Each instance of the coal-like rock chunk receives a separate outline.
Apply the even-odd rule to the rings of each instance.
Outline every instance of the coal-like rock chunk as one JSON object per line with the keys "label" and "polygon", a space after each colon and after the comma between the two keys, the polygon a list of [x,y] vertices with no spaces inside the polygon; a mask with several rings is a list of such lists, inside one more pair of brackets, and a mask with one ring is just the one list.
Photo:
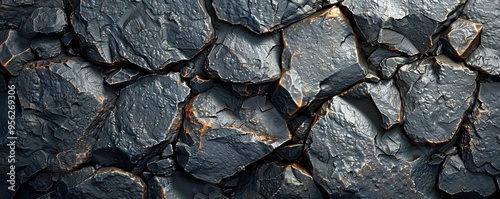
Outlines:
{"label": "coal-like rock chunk", "polygon": [[243,84],[255,84],[272,82],[280,78],[281,72],[280,66],[281,48],[280,44],[281,40],[279,33],[275,32],[264,36],[260,36],[253,33],[242,27],[236,26],[220,26],[218,34],[218,38],[208,57],[208,63],[206,66],[207,71],[214,77],[219,78],[223,81],[227,82]]}
{"label": "coal-like rock chunk", "polygon": [[214,83],[214,80],[212,79],[207,79],[202,77],[198,75],[196,75],[190,80],[189,85],[190,87],[194,93],[201,93],[206,91],[213,87]]}
{"label": "coal-like rock chunk", "polygon": [[[133,84],[128,86],[121,90],[113,112],[105,124],[103,132],[100,133],[93,155],[102,165],[115,165],[118,163],[127,165],[139,163],[147,154],[160,153],[164,146],[159,146],[162,142],[172,143],[176,138],[182,123],[181,103],[185,101],[190,92],[189,86],[182,82],[179,73],[170,73],[165,75],[159,75],[142,77]],[[114,157],[114,154],[122,154],[121,158]]]}
{"label": "coal-like rock chunk", "polygon": [[285,120],[263,94],[240,100],[230,92],[220,87],[215,87],[210,90],[194,97],[185,107],[184,131],[179,137],[179,141],[176,146],[177,161],[185,170],[197,178],[213,183],[218,183],[224,178],[231,176],[245,169],[246,166],[269,154],[285,142],[292,139]]}
{"label": "coal-like rock chunk", "polygon": [[194,178],[188,175],[181,172],[176,172],[173,176],[169,177],[154,176],[153,178],[148,181],[148,193],[150,199],[177,199],[194,198],[198,193],[202,194],[207,195],[212,191],[218,190],[214,186],[200,180]]}
{"label": "coal-like rock chunk", "polygon": [[63,197],[68,198],[84,198],[88,199],[95,198],[118,198],[139,199],[143,199],[147,197],[147,189],[146,185],[141,178],[133,174],[117,168],[109,167],[103,167],[98,170],[91,176],[85,179],[73,186],[67,188],[67,194]]}
{"label": "coal-like rock chunk", "polygon": [[138,78],[140,73],[137,71],[131,69],[125,68],[120,68],[108,75],[106,77],[105,81],[110,85],[116,87],[126,86],[131,84]]}
{"label": "coal-like rock chunk", "polygon": [[175,171],[175,162],[173,159],[173,158],[162,159],[158,158],[154,158],[147,162],[147,168],[155,175],[163,175],[168,176],[172,175]]}
{"label": "coal-like rock chunk", "polygon": [[397,81],[401,94],[403,102],[404,116],[404,127],[407,133],[412,140],[417,143],[428,143],[433,144],[444,143],[450,141],[458,130],[465,112],[469,109],[474,100],[474,94],[476,87],[476,79],[477,73],[469,69],[462,64],[455,62],[443,55],[435,57],[430,57],[404,66],[399,70]]}
{"label": "coal-like rock chunk", "polygon": [[381,114],[382,122],[381,126],[386,129],[390,128],[395,125],[402,123],[402,104],[400,94],[398,89],[394,80],[384,80],[377,83],[369,83],[369,91],[372,99]]}
{"label": "coal-like rock chunk", "polygon": [[276,151],[279,156],[285,160],[292,161],[300,160],[299,159],[303,151],[304,145],[302,144],[292,144],[294,145],[289,145],[278,148]]}
{"label": "coal-like rock chunk", "polygon": [[[0,13],[0,30],[14,29],[18,29],[22,27],[22,25],[25,21],[30,19],[30,16],[34,10],[41,7],[58,8],[63,8],[64,6],[63,0],[3,0],[0,4],[0,10],[3,10]],[[47,24],[49,27],[53,24]]]}
{"label": "coal-like rock chunk", "polygon": [[442,171],[439,175],[439,179],[438,188],[450,195],[459,197],[470,198],[484,198],[489,196],[493,194],[496,190],[496,186],[493,177],[485,174],[479,173],[474,173],[466,169],[459,155],[455,155],[453,156],[447,157],[443,165]]}
{"label": "coal-like rock chunk", "polygon": [[443,24],[449,20],[454,18],[454,12],[465,2],[461,0],[455,0],[443,2],[437,2],[429,0],[412,1],[408,0],[392,0],[380,2],[369,0],[346,0],[343,3],[352,13],[358,27],[369,43],[374,44],[381,44],[409,55],[413,55],[426,52],[435,42],[433,36],[443,28]]}
{"label": "coal-like rock chunk", "polygon": [[500,53],[497,49],[487,48],[481,45],[467,58],[466,62],[467,66],[468,66],[489,75],[500,77]]}
{"label": "coal-like rock chunk", "polygon": [[19,169],[19,178],[28,177],[43,169],[54,172],[67,172],[84,163],[89,159],[91,149],[94,143],[93,139],[98,130],[96,130],[109,111],[109,106],[114,102],[115,96],[114,92],[104,84],[102,72],[96,67],[80,58],[70,57],[60,57],[56,59],[39,61],[28,64],[16,77],[12,78],[10,83],[16,86],[17,93],[22,111],[18,114],[20,119],[16,120],[17,128],[17,155],[16,165]]}
{"label": "coal-like rock chunk", "polygon": [[232,84],[231,86],[233,90],[239,94],[240,96],[247,97],[254,95],[262,95],[267,93],[269,89],[270,85],[268,84],[255,85],[251,85],[247,86],[247,85],[236,84]]}
{"label": "coal-like rock chunk", "polygon": [[73,40],[75,36],[75,33],[71,31],[70,31],[66,33],[60,38],[62,42],[65,46],[69,46]]}
{"label": "coal-like rock chunk", "polygon": [[165,148],[164,148],[162,152],[161,157],[166,158],[171,156],[174,155],[174,149],[172,144],[167,145]]}
{"label": "coal-like rock chunk", "polygon": [[36,58],[36,54],[31,50],[30,45],[30,41],[26,38],[21,35],[18,31],[14,30],[6,30],[0,32],[0,64],[5,72],[11,75],[18,75],[24,64]]}
{"label": "coal-like rock chunk", "polygon": [[317,188],[310,174],[298,164],[288,164],[276,162],[271,162],[259,166],[251,171],[246,172],[240,180],[239,184],[235,189],[234,198],[277,199],[280,198],[321,198],[321,194]]}
{"label": "coal-like rock chunk", "polygon": [[72,1],[73,9],[71,20],[74,31],[85,50],[86,56],[90,60],[111,65],[125,61],[131,62],[147,70],[156,70],[172,63],[193,58],[212,38],[212,25],[204,4],[200,1],[178,1],[170,0],[166,1],[154,0],[128,1],[114,0],[110,1],[88,0]]}
{"label": "coal-like rock chunk", "polygon": [[276,29],[282,28],[309,16],[321,8],[322,0],[310,0],[306,1],[296,0],[287,1],[259,0],[241,0],[235,1],[213,0],[213,6],[219,19],[223,20],[236,25],[237,24],[241,25],[256,33],[265,33],[273,31]]}
{"label": "coal-like rock chunk", "polygon": [[330,8],[292,25],[286,28],[283,32],[283,36],[285,45],[282,57],[283,66],[286,70],[279,81],[278,86],[272,97],[272,101],[281,112],[288,116],[292,115],[302,108],[307,106],[312,102],[318,99],[323,99],[334,95],[349,87],[364,77],[366,65],[357,41],[352,30],[348,20],[342,13],[338,7],[334,6]]}
{"label": "coal-like rock chunk", "polygon": [[5,76],[2,74],[0,74],[0,92],[3,92],[7,90],[7,85],[5,80]]}
{"label": "coal-like rock chunk", "polygon": [[40,37],[32,39],[31,44],[31,48],[37,52],[38,56],[44,59],[55,57],[64,53],[60,39],[51,37]]}
{"label": "coal-like rock chunk", "polygon": [[381,61],[378,69],[377,69],[379,76],[383,79],[391,79],[396,73],[400,67],[411,62],[416,61],[417,61],[418,57],[414,56],[415,57],[390,57],[386,58]]}
{"label": "coal-like rock chunk", "polygon": [[51,35],[53,36],[64,33],[65,29],[66,31],[67,23],[66,14],[62,8],[40,7],[33,11],[29,17],[23,25],[22,30],[24,34],[28,37],[34,37],[38,35]]}
{"label": "coal-like rock chunk", "polygon": [[480,36],[483,25],[480,23],[475,23],[475,22],[459,18],[453,22],[445,33],[443,42],[445,46],[443,50],[446,55],[459,61],[465,60],[477,47],[479,43]]}

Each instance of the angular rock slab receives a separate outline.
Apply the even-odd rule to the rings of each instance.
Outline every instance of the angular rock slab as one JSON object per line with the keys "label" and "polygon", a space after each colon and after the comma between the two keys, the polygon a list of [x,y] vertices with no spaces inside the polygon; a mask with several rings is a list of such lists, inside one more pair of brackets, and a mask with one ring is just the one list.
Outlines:
{"label": "angular rock slab", "polygon": [[311,175],[303,168],[297,164],[288,164],[276,162],[271,162],[262,165],[250,171],[246,172],[240,180],[238,185],[235,189],[235,193],[233,197],[236,198],[274,199],[281,198],[322,198],[320,191],[316,187]]}
{"label": "angular rock slab", "polygon": [[354,19],[361,32],[370,44],[381,44],[397,50],[408,55],[413,55],[426,52],[435,42],[432,36],[442,28],[442,24],[447,21],[456,9],[466,2],[462,0],[457,0],[442,2],[437,2],[429,0],[409,1],[411,0],[392,0],[381,2],[369,0],[347,0],[342,3],[353,13]]}
{"label": "angular rock slab", "polygon": [[133,83],[139,76],[139,72],[131,69],[125,68],[120,68],[108,75],[106,77],[105,81],[110,85],[116,87],[126,86]]}
{"label": "angular rock slab", "polygon": [[473,104],[476,85],[476,79],[477,73],[469,69],[462,64],[455,62],[443,55],[435,57],[430,57],[414,63],[403,66],[398,73],[397,82],[402,96],[404,113],[404,127],[409,137],[416,143],[424,143],[435,144],[444,143],[450,141],[458,130],[465,112]]}
{"label": "angular rock slab", "polygon": [[244,84],[255,84],[272,82],[278,79],[281,75],[280,62],[281,53],[280,36],[277,32],[264,36],[260,36],[253,33],[242,27],[234,26],[221,26],[218,34],[218,38],[208,57],[208,63],[206,66],[207,71],[214,77],[218,78],[226,82]]}
{"label": "angular rock slab", "polygon": [[318,99],[322,99],[333,96],[362,79],[365,75],[366,64],[347,18],[343,15],[338,7],[334,6],[326,10],[294,24],[286,28],[283,32],[283,36],[285,45],[282,57],[282,65],[286,70],[282,75],[277,88],[272,97],[272,101],[281,112],[288,116],[292,115],[302,108],[307,106],[312,102]]}
{"label": "angular rock slab", "polygon": [[[367,197],[380,198],[424,198],[434,192],[435,180],[439,167],[426,164],[432,148],[415,148],[405,136],[400,128],[396,128],[384,133],[375,118],[368,115],[375,107],[364,110],[360,108],[359,102],[335,96],[332,100],[328,101],[322,108],[316,122],[312,128],[306,144],[306,152],[311,162],[313,177],[318,184],[322,186],[331,198],[363,198]],[[362,105],[367,103],[361,101]]]}
{"label": "angular rock slab", "polygon": [[307,17],[321,8],[322,0],[314,0],[302,1],[298,0],[284,1],[280,1],[266,0],[262,1],[258,0],[240,0],[234,1],[214,0],[212,4],[219,19],[223,20],[236,25],[241,25],[256,33],[262,34],[263,33],[271,32],[277,29],[282,28]]}
{"label": "angular rock slab", "polygon": [[0,32],[0,64],[5,72],[11,75],[17,75],[22,69],[24,64],[36,58],[36,54],[30,49],[30,41],[15,30],[6,30]]}
{"label": "angular rock slab", "polygon": [[29,17],[23,25],[22,30],[25,35],[31,38],[40,35],[53,35],[53,36],[64,33],[65,29],[66,31],[67,23],[66,14],[62,8],[40,7],[33,11]]}
{"label": "angular rock slab", "polygon": [[193,177],[181,172],[176,172],[173,176],[167,177],[155,176],[148,181],[148,191],[149,199],[175,199],[196,198],[195,195],[204,193],[209,195],[208,191],[216,190],[215,186],[197,179],[193,178]]}
{"label": "angular rock slab", "polygon": [[462,61],[466,59],[475,49],[478,46],[481,33],[483,26],[481,23],[475,23],[475,22],[459,18],[453,22],[445,33],[444,38],[445,43],[444,53],[450,57],[455,59],[458,61]]}
{"label": "angular rock slab", "polygon": [[29,64],[20,72],[18,76],[11,79],[11,84],[15,85],[22,110],[17,121],[18,150],[16,155],[20,157],[16,163],[20,170],[20,176],[28,177],[40,170],[45,169],[55,172],[69,171],[88,160],[90,156],[90,150],[94,144],[91,138],[96,134],[96,129],[109,110],[109,106],[114,102],[115,96],[114,92],[103,83],[104,76],[98,68],[80,58],[70,57],[60,57],[52,60],[43,60]]}
{"label": "angular rock slab", "polygon": [[18,29],[22,27],[24,22],[28,19],[34,10],[41,7],[58,8],[62,9],[64,6],[63,0],[3,0],[0,4],[0,10],[3,10],[0,13],[0,31],[10,29]]}
{"label": "angular rock slab", "polygon": [[381,114],[383,124],[382,122],[381,126],[385,129],[388,129],[394,126],[403,122],[402,116],[402,103],[399,91],[396,85],[395,80],[384,80],[375,84],[373,83],[368,84],[368,88],[372,99]]}
{"label": "angular rock slab", "polygon": [[93,174],[91,176],[68,188],[65,198],[118,198],[141,199],[147,198],[147,186],[140,177],[117,168],[109,167],[102,167]]}
{"label": "angular rock slab", "polygon": [[113,153],[123,154],[123,157],[119,161],[123,161],[127,164],[135,164],[149,154],[155,151],[161,152],[162,148],[154,147],[164,142],[173,142],[176,138],[181,126],[182,118],[182,114],[180,104],[185,101],[190,92],[189,87],[181,79],[179,73],[170,73],[166,75],[147,76],[138,80],[133,84],[126,87],[120,91],[120,96],[116,103],[113,113],[106,123],[103,132],[99,135],[99,139],[96,144],[94,155],[98,157],[102,163],[113,165]]}
{"label": "angular rock slab", "polygon": [[484,197],[485,198],[493,194],[496,190],[496,186],[493,177],[485,174],[479,173],[474,173],[466,169],[459,155],[455,155],[453,156],[447,157],[443,165],[442,171],[439,175],[439,179],[438,188],[443,191],[453,196],[469,198],[480,198]]}
{"label": "angular rock slab", "polygon": [[55,57],[64,53],[62,45],[60,39],[51,37],[38,37],[31,40],[31,48],[36,51],[39,57],[43,59],[47,59],[50,58]]}
{"label": "angular rock slab", "polygon": [[87,0],[75,1],[71,2],[74,9],[72,15],[72,25],[77,36],[84,47],[87,58],[94,61],[112,65],[124,61],[128,61],[148,70],[156,70],[172,63],[193,58],[212,38],[212,27],[210,18],[202,1],[176,1],[172,0],[164,1],[154,0],[132,1],[122,1],[118,0],[108,1]]}
{"label": "angular rock slab", "polygon": [[218,183],[223,179],[243,170],[248,165],[267,155],[282,144],[292,138],[287,128],[286,122],[275,108],[262,94],[243,100],[236,98],[232,93],[218,86],[194,97],[186,106],[185,110],[184,131],[179,137],[179,141],[176,146],[177,159],[180,165],[188,172],[197,178],[213,183]]}

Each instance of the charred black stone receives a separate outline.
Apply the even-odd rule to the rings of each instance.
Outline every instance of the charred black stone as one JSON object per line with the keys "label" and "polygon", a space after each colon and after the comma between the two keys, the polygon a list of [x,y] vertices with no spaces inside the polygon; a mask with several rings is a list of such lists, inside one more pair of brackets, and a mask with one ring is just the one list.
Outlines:
{"label": "charred black stone", "polygon": [[60,39],[51,37],[40,37],[32,39],[31,44],[31,48],[37,52],[38,56],[42,58],[42,59],[46,59],[58,56],[64,53]]}
{"label": "charred black stone", "polygon": [[137,71],[131,69],[125,68],[120,68],[106,76],[105,82],[114,87],[119,87],[126,86],[131,84],[138,78],[140,73]]}
{"label": "charred black stone", "polygon": [[117,0],[109,1],[84,0],[79,1],[75,0],[71,3],[74,9],[72,15],[72,23],[74,30],[82,45],[86,47],[85,52],[88,59],[108,64],[114,64],[125,61],[131,62],[148,70],[156,70],[172,63],[193,58],[212,38],[212,25],[204,4],[200,1],[171,1],[167,2],[156,0],[130,1],[121,1]]}
{"label": "charred black stone", "polygon": [[282,28],[309,16],[321,8],[322,1],[320,0],[301,1],[297,0],[287,1],[278,1],[267,0],[261,1],[257,0],[235,1],[214,0],[213,3],[218,18],[236,25],[238,24],[247,28],[256,33],[265,33],[270,32],[276,29]]}
{"label": "charred black stone", "polygon": [[474,100],[474,94],[476,87],[476,79],[477,73],[467,68],[461,63],[454,62],[445,56],[441,55],[436,57],[430,57],[414,63],[403,66],[399,71],[397,82],[402,96],[404,112],[404,127],[407,133],[412,140],[417,143],[428,143],[432,144],[445,143],[451,140],[459,128],[465,112],[472,104]]}
{"label": "charred black stone", "polygon": [[236,26],[219,26],[218,38],[208,57],[208,65],[205,67],[212,77],[218,78],[226,82],[245,84],[258,84],[271,82],[277,80],[281,76],[280,61],[280,56],[281,50],[279,33],[275,32],[264,36],[260,36],[253,33],[242,27]]}
{"label": "charred black stone", "polygon": [[171,177],[164,177],[156,176],[148,181],[148,194],[150,199],[178,199],[193,198],[197,193],[201,193],[207,195],[212,191],[216,190],[218,189],[214,186],[205,182],[195,179],[181,172],[177,172]]}
{"label": "charred black stone", "polygon": [[29,181],[30,186],[32,186],[36,191],[41,192],[46,192],[52,187],[53,183],[56,179],[54,179],[54,175],[51,173],[41,173],[34,178]]}
{"label": "charred black stone", "polygon": [[24,34],[28,37],[32,38],[38,35],[49,35],[53,36],[61,34],[65,32],[67,25],[67,21],[65,12],[62,8],[40,7],[33,11],[29,17],[23,25],[21,29]]}
{"label": "charred black stone", "polygon": [[240,96],[247,97],[254,95],[263,95],[267,93],[270,86],[268,85],[270,84],[254,85],[250,85],[250,86],[238,84],[232,84],[231,86],[233,90],[237,92]]}
{"label": "charred black stone", "polygon": [[189,85],[193,92],[194,93],[198,94],[206,91],[213,87],[214,83],[214,80],[212,79],[206,79],[201,77],[201,76],[196,75],[190,80]]}
{"label": "charred black stone", "polygon": [[164,158],[170,157],[170,156],[174,155],[174,149],[172,144],[167,145],[165,148],[164,148],[161,156]]}
{"label": "charred black stone", "polygon": [[281,198],[321,198],[321,195],[314,182],[310,174],[302,167],[296,164],[287,164],[275,162],[271,162],[262,165],[244,174],[238,186],[235,190],[234,198],[276,199]]}
{"label": "charred black stone", "polygon": [[[34,10],[41,7],[58,8],[63,8],[64,4],[62,0],[2,0],[0,7],[1,12],[0,13],[0,30],[15,29],[19,29],[22,25],[30,16]],[[52,25],[52,21],[51,23],[44,25]]]}
{"label": "charred black stone", "polygon": [[330,8],[292,25],[288,27],[283,31],[283,35],[285,46],[282,58],[282,65],[286,70],[283,74],[280,80],[277,88],[272,97],[272,101],[276,106],[284,115],[289,116],[293,115],[300,109],[309,105],[316,100],[330,97],[338,93],[352,85],[364,77],[366,64],[347,18],[343,15],[338,7],[334,6]]}
{"label": "charred black stone", "polygon": [[439,180],[438,187],[443,191],[453,196],[467,198],[484,198],[489,196],[493,194],[496,190],[496,186],[493,177],[485,174],[479,173],[474,173],[467,170],[464,165],[458,154],[453,156],[447,157],[443,165],[442,171],[439,175]]}
{"label": "charred black stone", "polygon": [[385,80],[379,82],[375,84],[369,84],[369,91],[372,99],[381,114],[383,124],[382,122],[381,126],[387,130],[397,124],[402,124],[402,104],[400,94],[398,89],[394,80]]}
{"label": "charred black stone", "polygon": [[443,50],[445,54],[454,59],[458,61],[462,61],[466,59],[477,47],[479,43],[480,34],[483,27],[482,23],[477,23],[467,20],[459,18],[451,24],[444,34],[444,42],[445,46]]}
{"label": "charred black stone", "polygon": [[218,183],[224,178],[231,176],[241,171],[248,165],[267,155],[272,151],[291,138],[285,121],[271,103],[262,95],[255,96],[244,100],[239,99],[223,88],[215,87],[210,90],[196,96],[186,105],[186,109],[183,132],[176,146],[177,161],[188,172],[197,178],[213,183]]}
{"label": "charred black stone", "polygon": [[147,162],[147,168],[151,171],[153,175],[163,175],[168,176],[172,175],[175,171],[176,167],[175,166],[175,162],[173,158],[162,159],[158,158],[154,158]]}
{"label": "charred black stone", "polygon": [[0,32],[0,64],[5,72],[11,75],[18,75],[22,68],[24,64],[36,58],[36,54],[31,50],[29,40],[21,35],[18,31],[12,30],[6,30]]}
{"label": "charred black stone", "polygon": [[65,46],[69,46],[73,40],[75,36],[75,33],[71,31],[66,33],[60,38],[63,43]]}
{"label": "charred black stone", "polygon": [[182,82],[178,73],[170,73],[166,75],[159,75],[143,77],[120,91],[120,96],[116,103],[115,108],[111,116],[107,121],[100,135],[95,147],[94,156],[100,160],[102,165],[116,165],[123,164],[123,162],[113,162],[113,154],[119,154],[124,155],[118,160],[123,161],[129,164],[136,164],[147,155],[156,151],[160,153],[163,148],[158,148],[160,144],[165,142],[170,143],[176,139],[182,120],[181,108],[180,104],[185,101],[190,92],[189,86]]}

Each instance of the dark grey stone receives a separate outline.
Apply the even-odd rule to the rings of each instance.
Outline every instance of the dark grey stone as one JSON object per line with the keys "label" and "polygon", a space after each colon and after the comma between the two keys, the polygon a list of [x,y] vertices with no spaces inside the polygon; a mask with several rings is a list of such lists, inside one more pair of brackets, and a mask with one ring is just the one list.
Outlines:
{"label": "dark grey stone", "polygon": [[173,158],[162,159],[158,158],[154,158],[150,160],[149,160],[147,164],[147,168],[150,170],[153,175],[160,175],[169,176],[176,172],[175,171],[176,167],[175,166],[175,162]]}
{"label": "dark grey stone", "polygon": [[194,178],[181,172],[177,172],[172,176],[167,178],[167,177],[156,176],[148,181],[148,194],[150,199],[179,199],[194,198],[198,194],[208,195],[211,192],[217,190],[215,186],[210,184]]}
{"label": "dark grey stone", "polygon": [[5,72],[16,77],[22,69],[24,64],[36,58],[36,54],[31,50],[30,45],[30,41],[15,30],[7,30],[3,31],[0,31],[0,64]]}
{"label": "dark grey stone", "polygon": [[36,36],[43,35],[55,36],[64,33],[67,27],[67,21],[65,12],[62,8],[40,7],[33,11],[27,20],[26,20],[21,29],[26,36],[31,38]]}
{"label": "dark grey stone", "polygon": [[43,59],[46,59],[58,56],[64,53],[60,39],[51,37],[38,37],[31,40],[31,48],[36,51],[39,57]]}
{"label": "dark grey stone", "polygon": [[383,128],[388,129],[394,126],[403,122],[402,115],[403,117],[402,104],[400,94],[398,89],[396,86],[395,80],[384,80],[377,83],[368,83],[370,95],[373,101],[377,107],[381,115],[383,123],[381,125]]}
{"label": "dark grey stone", "polygon": [[139,77],[140,73],[137,71],[131,69],[125,68],[120,68],[107,75],[105,79],[106,83],[107,83],[112,86],[117,87],[121,87],[129,85],[135,82],[138,77]]}
{"label": "dark grey stone", "polygon": [[[0,10],[3,10],[0,13],[0,31],[10,29],[17,29],[21,28],[23,23],[27,20],[30,20],[30,16],[34,10],[41,7],[58,8],[63,8],[64,6],[63,0],[3,0],[0,4]],[[53,24],[51,24],[44,24],[49,26]]]}
{"label": "dark grey stone", "polygon": [[444,47],[443,52],[448,56],[458,61],[462,61],[466,59],[477,47],[479,43],[481,32],[484,26],[480,23],[475,23],[475,22],[459,18],[451,24],[449,28],[445,31],[444,36]]}
{"label": "dark grey stone", "polygon": [[299,160],[304,148],[304,145],[302,144],[291,144],[293,145],[289,145],[281,147],[276,150],[276,152],[279,156],[285,160],[290,161],[294,161]]}
{"label": "dark grey stone", "polygon": [[236,84],[232,84],[231,86],[233,90],[237,92],[240,96],[244,97],[248,97],[254,95],[263,95],[267,94],[268,91],[270,86],[269,84],[253,85],[248,86],[246,85]]}
{"label": "dark grey stone", "polygon": [[196,75],[189,81],[189,85],[193,92],[194,93],[198,94],[206,91],[213,87],[214,83],[214,80],[212,79],[207,79],[202,77],[198,75]]}

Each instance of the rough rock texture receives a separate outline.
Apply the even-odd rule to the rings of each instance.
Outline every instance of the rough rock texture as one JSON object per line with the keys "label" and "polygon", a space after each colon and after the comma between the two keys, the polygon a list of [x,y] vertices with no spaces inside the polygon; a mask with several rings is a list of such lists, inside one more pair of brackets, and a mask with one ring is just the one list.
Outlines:
{"label": "rough rock texture", "polygon": [[321,198],[321,192],[317,189],[311,176],[304,168],[296,164],[287,164],[275,162],[271,162],[260,166],[247,173],[243,174],[238,186],[235,190],[234,198],[244,198],[267,199],[290,198]]}
{"label": "rough rock texture", "polygon": [[67,24],[66,14],[62,8],[40,7],[33,11],[29,17],[23,25],[21,29],[24,34],[28,37],[34,37],[38,35],[55,35],[62,34],[66,30]]}
{"label": "rough rock texture", "polygon": [[476,79],[477,73],[467,68],[461,63],[457,63],[442,55],[443,56],[431,57],[404,66],[399,70],[397,81],[402,96],[404,111],[404,127],[408,135],[414,142],[435,144],[449,142],[458,130],[465,112],[471,105],[474,99],[474,94],[476,87]]}
{"label": "rough rock texture", "polygon": [[176,174],[170,178],[158,176],[154,177],[148,181],[148,194],[150,199],[177,199],[194,198],[197,193],[204,193],[208,195],[212,191],[217,189],[214,186],[202,181],[195,179],[190,176],[180,172],[176,172]]}
{"label": "rough rock texture", "polygon": [[[35,9],[43,7],[54,8],[63,8],[64,5],[63,0],[2,0],[0,3],[0,8],[3,12],[0,12],[0,30],[15,29],[19,29],[23,24],[27,20],[33,20],[29,17]],[[45,23],[45,25],[52,25],[52,23],[49,24]]]}
{"label": "rough rock texture", "polygon": [[105,81],[110,85],[116,87],[126,86],[132,84],[139,76],[139,72],[131,69],[125,68],[120,68],[108,75],[106,77]]}
{"label": "rough rock texture", "polygon": [[283,35],[285,46],[283,51],[282,60],[283,66],[286,70],[279,81],[278,86],[272,97],[272,101],[281,112],[288,116],[292,115],[315,100],[330,97],[340,92],[360,80],[365,76],[365,64],[353,32],[348,20],[341,12],[339,8],[334,6],[290,26],[283,31]]}
{"label": "rough rock texture", "polygon": [[179,141],[176,146],[178,154],[177,159],[180,165],[188,172],[197,178],[214,183],[220,182],[224,178],[231,176],[242,170],[251,163],[265,156],[291,138],[285,121],[271,103],[262,95],[255,96],[241,101],[228,91],[220,87],[216,87],[195,97],[186,105],[184,131],[179,137]]}
{"label": "rough rock texture", "polygon": [[461,61],[467,58],[478,46],[481,33],[483,26],[481,23],[477,23],[467,20],[460,18],[453,22],[445,33],[444,38],[444,45],[445,43],[444,53],[450,57],[456,59],[457,61]]}
{"label": "rough rock texture", "polygon": [[47,59],[50,58],[55,57],[64,53],[60,39],[56,38],[48,37],[41,37],[33,39],[32,38],[31,44],[31,48],[36,51],[39,57],[43,59]]}
{"label": "rough rock texture", "polygon": [[277,80],[281,76],[280,61],[280,56],[281,50],[279,33],[275,32],[265,36],[259,36],[241,27],[235,26],[220,26],[218,34],[218,38],[208,57],[207,71],[214,77],[219,78],[223,81],[227,82],[245,84],[253,84],[266,83]]}
{"label": "rough rock texture", "polygon": [[117,0],[109,1],[86,0],[78,1],[71,1],[74,8],[72,15],[72,25],[77,36],[85,49],[86,57],[91,60],[113,65],[124,61],[128,61],[148,70],[156,70],[172,63],[193,58],[212,38],[212,25],[204,4],[201,0],[191,1],[170,0],[166,1],[153,0],[133,1],[121,1]]}
{"label": "rough rock texture", "polygon": [[12,30],[6,30],[0,32],[0,64],[5,72],[11,75],[18,75],[24,64],[36,58],[36,54],[30,49],[30,44],[28,39],[21,35],[18,31]]}
{"label": "rough rock texture", "polygon": [[267,33],[279,28],[282,28],[302,19],[312,14],[321,8],[322,1],[318,0],[312,0],[304,1],[298,0],[284,1],[262,0],[239,0],[235,1],[213,0],[213,5],[219,19],[235,24],[241,25],[256,33]]}

